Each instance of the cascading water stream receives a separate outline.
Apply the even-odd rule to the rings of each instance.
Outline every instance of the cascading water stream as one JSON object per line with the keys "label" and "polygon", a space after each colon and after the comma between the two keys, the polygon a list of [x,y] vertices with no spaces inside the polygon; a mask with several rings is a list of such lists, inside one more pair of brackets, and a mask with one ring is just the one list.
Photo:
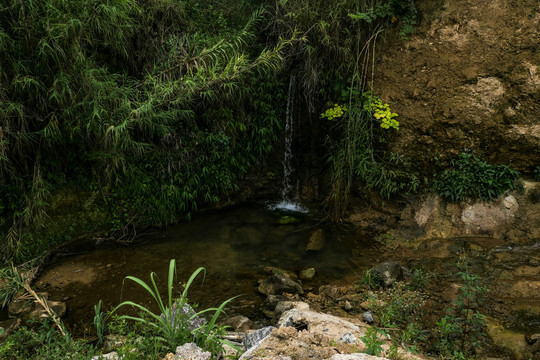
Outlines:
{"label": "cascading water stream", "polygon": [[295,77],[291,76],[290,78],[287,101],[286,114],[285,137],[284,160],[283,159],[284,172],[282,194],[282,198],[281,202],[273,206],[274,209],[298,212],[306,212],[306,210],[292,199],[291,195],[296,192],[292,182],[292,176],[294,171],[293,164],[293,158],[292,147],[294,127],[294,110],[295,86]]}

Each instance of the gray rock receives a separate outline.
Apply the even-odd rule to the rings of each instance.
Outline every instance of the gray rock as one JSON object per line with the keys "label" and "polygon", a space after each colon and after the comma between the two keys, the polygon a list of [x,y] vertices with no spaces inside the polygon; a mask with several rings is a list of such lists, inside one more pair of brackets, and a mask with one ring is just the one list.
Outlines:
{"label": "gray rock", "polygon": [[298,294],[303,294],[304,292],[301,285],[291,279],[288,275],[284,274],[277,274],[275,273],[266,279],[259,285],[258,290],[262,293],[266,295],[276,295],[285,293]]}
{"label": "gray rock", "polygon": [[178,307],[182,304],[178,301],[173,304],[172,308],[172,312],[170,315],[167,308],[166,312],[161,314],[161,318],[164,319],[172,314],[172,323],[178,326],[189,323],[189,327],[191,331],[199,328],[205,325],[206,321],[199,317],[194,315],[197,314],[189,304],[184,304],[180,307]]}
{"label": "gray rock", "polygon": [[272,330],[276,328],[272,326],[268,326],[254,331],[246,335],[243,339],[243,343],[247,351],[248,350],[260,344],[260,343],[270,335],[272,331]]}
{"label": "gray rock", "polygon": [[346,344],[352,344],[356,342],[357,338],[350,332],[347,332],[338,340]]}
{"label": "gray rock", "polygon": [[385,287],[389,287],[394,283],[398,281],[403,279],[408,270],[396,262],[392,261],[388,261],[377,265],[370,270],[375,277],[380,280],[381,284]]}
{"label": "gray rock", "polygon": [[372,313],[369,311],[367,311],[362,314],[362,319],[365,323],[369,324],[373,324],[374,323],[374,319]]}
{"label": "gray rock", "polygon": [[179,360],[210,360],[211,356],[211,353],[207,351],[203,352],[203,350],[194,343],[188,343],[177,347],[175,357]]}

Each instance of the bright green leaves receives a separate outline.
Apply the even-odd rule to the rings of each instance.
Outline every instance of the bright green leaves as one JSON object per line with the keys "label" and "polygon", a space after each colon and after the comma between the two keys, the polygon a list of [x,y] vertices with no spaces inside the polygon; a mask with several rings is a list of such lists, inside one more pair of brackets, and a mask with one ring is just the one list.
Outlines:
{"label": "bright green leaves", "polygon": [[343,116],[346,111],[347,111],[347,107],[344,105],[334,104],[334,107],[330,108],[325,111],[325,113],[321,114],[321,118],[327,118],[328,120],[335,121]]}
{"label": "bright green leaves", "polygon": [[393,129],[399,130],[399,122],[395,118],[399,115],[396,113],[392,113],[390,108],[387,103],[383,103],[381,98],[375,96],[368,92],[363,94],[365,101],[363,107],[366,111],[372,114],[374,118],[380,121],[380,127],[384,129],[395,128]]}

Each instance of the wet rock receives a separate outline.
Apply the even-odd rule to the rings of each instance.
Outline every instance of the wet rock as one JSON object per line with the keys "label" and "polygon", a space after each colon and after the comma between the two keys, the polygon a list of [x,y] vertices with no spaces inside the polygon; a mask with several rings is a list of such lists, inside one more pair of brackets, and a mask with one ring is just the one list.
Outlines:
{"label": "wet rock", "polygon": [[225,322],[225,325],[230,326],[239,332],[245,332],[250,329],[252,325],[252,321],[248,318],[244,316],[240,315],[232,317]]}
{"label": "wet rock", "polygon": [[352,333],[348,332],[347,332],[338,340],[346,344],[352,344],[356,342],[357,338]]}
{"label": "wet rock", "polygon": [[[182,304],[178,301],[173,304],[172,311],[172,323],[180,326],[180,324],[185,322],[189,322],[189,327],[191,331],[192,331],[203,326],[206,322],[198,316],[193,316],[197,313],[193,309],[189,304]],[[167,309],[166,313],[162,313],[161,318],[163,319],[170,315]]]}
{"label": "wet rock", "polygon": [[269,295],[276,295],[285,293],[298,294],[303,294],[304,292],[301,285],[291,279],[288,275],[284,274],[277,274],[275,273],[266,279],[259,285],[258,289],[262,294]]}
{"label": "wet rock", "polygon": [[394,261],[388,261],[377,265],[370,270],[376,277],[381,283],[385,287],[389,287],[394,283],[403,279],[408,272],[406,268]]}
{"label": "wet rock", "polygon": [[251,332],[244,337],[243,341],[244,347],[245,345],[246,350],[248,350],[259,345],[262,341],[270,335],[272,331],[272,330],[276,328],[272,326],[268,326]]}
{"label": "wet rock", "polygon": [[1,321],[0,324],[0,341],[1,341],[6,338],[13,332],[19,328],[21,324],[21,320],[17,318],[15,319],[9,319],[5,321]]}
{"label": "wet rock", "polygon": [[369,324],[373,324],[374,323],[374,319],[373,314],[369,311],[367,311],[362,314],[362,319],[365,323]]}
{"label": "wet rock", "polygon": [[194,343],[188,343],[183,345],[176,348],[176,353],[174,359],[179,360],[210,360],[211,357],[211,353],[207,351],[204,351]]}
{"label": "wet rock", "polygon": [[312,234],[306,247],[306,251],[319,251],[323,249],[325,244],[325,238],[323,229],[319,229],[312,233]]}
{"label": "wet rock", "polygon": [[309,269],[305,269],[300,272],[300,279],[309,281],[313,279],[316,273],[316,270],[313,268],[307,268]]}

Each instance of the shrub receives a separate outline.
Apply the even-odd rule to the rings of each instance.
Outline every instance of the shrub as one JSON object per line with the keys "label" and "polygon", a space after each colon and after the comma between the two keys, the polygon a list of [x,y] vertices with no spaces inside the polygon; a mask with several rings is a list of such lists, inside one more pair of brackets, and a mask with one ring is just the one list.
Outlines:
{"label": "shrub", "polygon": [[478,199],[492,201],[507,190],[517,189],[516,181],[519,177],[519,173],[505,165],[492,165],[482,160],[470,153],[461,153],[457,160],[451,161],[452,168],[445,170],[438,178],[435,184],[435,190],[443,197],[454,202],[459,202],[471,199]]}
{"label": "shrub", "polygon": [[[160,313],[155,313],[142,305],[131,301],[124,301],[115,308],[113,312],[125,306],[132,306],[141,311],[141,315],[137,316],[123,315],[119,319],[133,320],[156,333],[155,337],[165,343],[171,351],[178,346],[192,341],[202,348],[217,354],[222,351],[224,342],[219,336],[225,330],[215,323],[225,307],[233,298],[226,300],[217,308],[206,309],[197,313],[189,314],[182,311],[187,302],[187,293],[195,278],[201,273],[206,273],[204,268],[199,268],[191,275],[179,297],[173,296],[173,282],[176,271],[176,263],[173,258],[169,265],[166,302],[163,301],[155,280],[156,273],[150,273],[150,285],[138,278],[129,275],[124,280],[131,280],[143,288],[155,300]],[[190,321],[204,313],[214,311],[212,319],[194,330],[190,329]]]}

